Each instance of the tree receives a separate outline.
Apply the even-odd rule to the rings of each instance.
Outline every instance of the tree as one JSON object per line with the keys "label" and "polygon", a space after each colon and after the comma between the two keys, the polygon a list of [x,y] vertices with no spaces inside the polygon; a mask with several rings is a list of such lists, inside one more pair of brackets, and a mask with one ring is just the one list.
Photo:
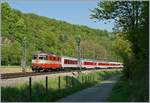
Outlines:
{"label": "tree", "polygon": [[[125,35],[124,38],[125,36],[124,40],[121,36],[120,40],[118,37],[116,43],[118,40],[119,45],[117,44],[116,45],[119,49],[120,45],[122,45],[121,47],[123,50],[124,46],[124,45],[121,44],[127,40],[130,42],[131,46],[130,48],[132,52],[132,58],[128,55],[125,56],[126,52],[127,48],[123,52],[120,48],[119,51],[124,60],[124,65],[125,63],[126,67],[124,70],[124,78],[125,76],[127,80],[132,80],[136,86],[137,87],[142,91],[144,92],[142,94],[146,94],[141,96],[140,94],[141,93],[134,94],[138,97],[137,98],[143,100],[145,99],[148,100],[148,92],[145,90],[148,90],[148,80],[149,82],[148,73],[148,58],[149,52],[148,48],[149,42],[148,44],[149,33],[149,29],[148,31],[149,25],[149,16],[148,18],[149,12],[149,2],[147,1],[103,1],[99,2],[96,8],[92,10],[91,18],[98,20],[115,20],[116,29],[123,35]],[[144,85],[137,85],[140,80]],[[138,98],[139,95],[141,97],[139,98]],[[147,89],[142,89],[145,88]]]}

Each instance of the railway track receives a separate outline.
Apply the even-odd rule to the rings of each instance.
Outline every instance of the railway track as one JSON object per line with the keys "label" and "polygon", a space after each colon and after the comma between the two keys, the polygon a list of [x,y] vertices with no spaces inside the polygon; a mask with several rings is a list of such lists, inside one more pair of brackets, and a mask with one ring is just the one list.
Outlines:
{"label": "railway track", "polygon": [[[30,76],[43,75],[51,74],[62,73],[73,72],[78,71],[80,70],[73,70],[69,71],[71,70],[67,70],[65,71],[58,71],[44,72],[27,72],[13,73],[5,73],[1,74],[1,79],[9,79],[13,78],[26,77]],[[84,71],[86,70],[81,70]],[[92,70],[92,69],[91,68],[91,70]]]}
{"label": "railway track", "polygon": [[60,73],[69,72],[67,71],[55,71],[51,72],[40,72],[42,73],[38,72],[28,72],[14,73],[5,73],[1,74],[1,79],[9,79],[13,78],[26,77],[31,76],[42,75],[53,74]]}
{"label": "railway track", "polygon": [[[26,77],[30,76],[43,75],[54,74],[58,73],[62,73],[75,72],[79,72],[79,70],[67,70],[65,71],[58,71],[44,72],[27,72],[13,73],[5,73],[1,74],[1,79],[9,79],[13,78]],[[93,70],[99,70],[97,69],[88,69],[84,70],[80,70],[82,71]],[[107,69],[100,69],[103,70],[109,70]]]}

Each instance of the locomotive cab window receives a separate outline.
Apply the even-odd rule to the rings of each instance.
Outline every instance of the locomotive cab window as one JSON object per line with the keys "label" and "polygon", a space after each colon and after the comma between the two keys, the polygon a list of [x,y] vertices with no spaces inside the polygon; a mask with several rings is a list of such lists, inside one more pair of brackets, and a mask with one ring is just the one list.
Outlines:
{"label": "locomotive cab window", "polygon": [[47,58],[47,56],[39,56],[39,59],[42,60],[46,60]]}
{"label": "locomotive cab window", "polygon": [[37,59],[37,55],[33,55],[32,59],[34,60]]}

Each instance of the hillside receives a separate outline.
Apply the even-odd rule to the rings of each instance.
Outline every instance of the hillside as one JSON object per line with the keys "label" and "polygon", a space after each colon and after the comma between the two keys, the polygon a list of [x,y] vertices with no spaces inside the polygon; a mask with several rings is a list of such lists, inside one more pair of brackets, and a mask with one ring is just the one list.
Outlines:
{"label": "hillside", "polygon": [[[2,3],[1,5],[2,11],[2,43],[3,44],[2,49],[2,65],[20,65],[20,63],[22,56],[23,48],[22,48],[24,44],[26,44],[27,58],[27,63],[30,64],[31,62],[32,54],[38,51],[51,52],[53,52],[59,55],[65,55],[77,57],[77,49],[76,38],[77,38],[79,34],[81,38],[81,57],[87,58],[104,59],[116,59],[116,56],[111,47],[112,39],[111,37],[110,39],[110,33],[106,31],[97,29],[93,29],[86,26],[70,24],[64,21],[60,21],[37,15],[32,13],[28,13],[26,14],[21,12],[21,11],[13,9],[6,3]],[[26,39],[26,43],[23,43],[23,38],[25,37]]]}

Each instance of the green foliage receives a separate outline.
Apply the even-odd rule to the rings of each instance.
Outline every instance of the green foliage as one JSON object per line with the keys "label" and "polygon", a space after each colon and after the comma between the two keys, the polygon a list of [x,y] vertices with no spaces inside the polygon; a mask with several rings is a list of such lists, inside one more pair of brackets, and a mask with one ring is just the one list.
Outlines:
{"label": "green foliage", "polygon": [[[98,3],[98,7],[92,10],[91,10],[93,14],[91,16],[96,19],[101,20],[107,20],[114,19],[116,23],[116,28],[120,33],[120,35],[124,35],[116,38],[114,47],[116,47],[116,52],[120,54],[120,55],[123,59],[124,63],[124,79],[125,77],[127,81],[132,81],[135,87],[141,91],[136,96],[136,92],[133,91],[131,96],[132,96],[133,101],[137,101],[139,100],[141,101],[148,100],[149,80],[148,75],[149,77],[149,69],[148,62],[149,50],[148,44],[149,46],[149,21],[149,2],[147,1],[103,1]],[[142,81],[143,85],[139,85]],[[127,97],[130,101],[130,96],[129,98]],[[129,95],[129,92],[125,92],[128,93]],[[124,88],[126,88],[125,85]],[[141,92],[141,97],[140,95]]]}
{"label": "green foliage", "polygon": [[132,43],[127,39],[126,40],[126,35],[121,33],[120,34],[116,36],[115,40],[114,40],[112,45],[115,52],[120,55],[123,59],[125,61],[129,60],[127,59],[132,59],[133,55],[132,47]]}
{"label": "green foliage", "polygon": [[[22,56],[23,46],[23,38],[26,37],[27,47],[27,64],[29,65],[31,64],[31,60],[32,54],[38,51],[51,52],[53,52],[59,55],[64,55],[77,57],[77,46],[75,38],[79,35],[81,36],[81,41],[82,57],[89,58],[106,59],[106,57],[110,59],[112,59],[116,56],[115,52],[113,55],[109,53],[111,45],[110,37],[110,33],[104,30],[104,31],[97,29],[92,29],[86,26],[83,26],[70,24],[64,21],[60,21],[41,16],[31,13],[23,13],[17,10],[13,9],[6,3],[2,3],[2,34],[3,39],[2,44],[3,42],[2,51],[2,65],[19,65]],[[16,57],[11,57],[14,56]]]}
{"label": "green foliage", "polygon": [[[132,102],[130,101],[134,102],[132,101],[137,102],[147,102],[149,101],[147,96],[148,96],[147,87],[144,87],[147,85],[143,85],[143,81],[135,82],[137,83],[132,83],[132,81],[122,79],[125,77],[123,77],[119,80],[120,81],[116,83],[112,90],[111,94],[108,99],[109,102]],[[140,87],[143,86],[143,88]]]}

